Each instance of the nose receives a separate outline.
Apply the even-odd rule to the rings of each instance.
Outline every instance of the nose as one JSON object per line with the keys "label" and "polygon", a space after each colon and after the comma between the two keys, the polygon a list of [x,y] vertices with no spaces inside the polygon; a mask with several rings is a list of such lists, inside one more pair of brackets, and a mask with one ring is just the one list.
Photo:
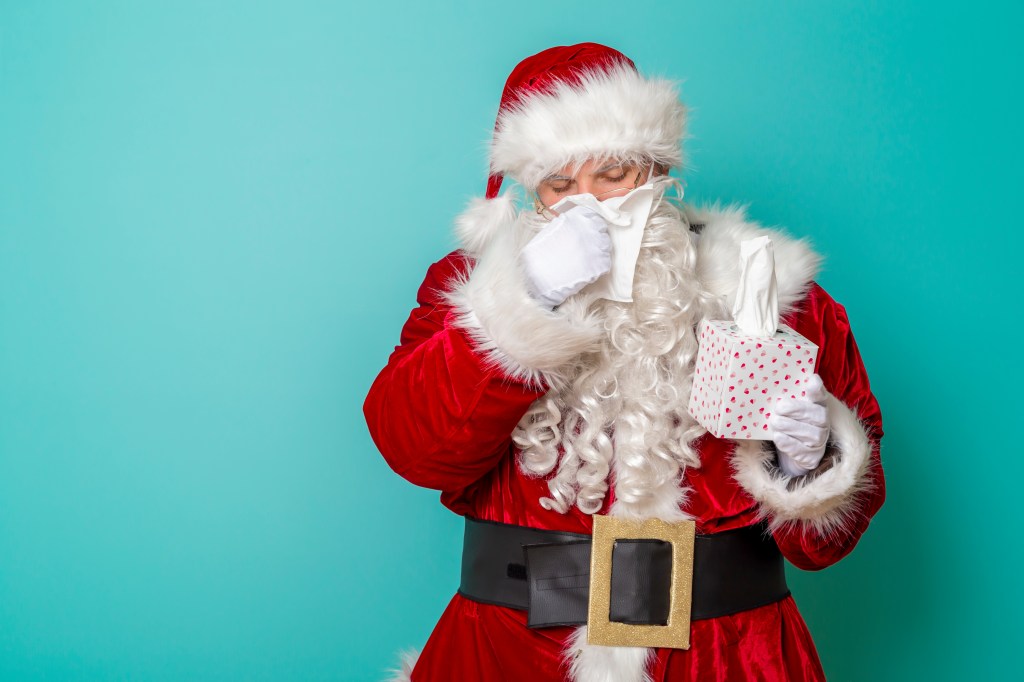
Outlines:
{"label": "nose", "polygon": [[577,193],[584,194],[595,194],[595,184],[590,177],[579,177],[576,179],[577,185]]}

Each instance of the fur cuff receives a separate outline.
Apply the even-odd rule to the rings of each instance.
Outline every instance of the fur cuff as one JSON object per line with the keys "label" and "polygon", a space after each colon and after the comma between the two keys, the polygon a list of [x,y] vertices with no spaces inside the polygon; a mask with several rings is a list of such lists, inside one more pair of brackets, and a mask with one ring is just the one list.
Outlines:
{"label": "fur cuff", "polygon": [[828,449],[819,467],[805,476],[792,478],[784,475],[775,462],[776,453],[770,441],[743,441],[737,444],[733,464],[736,480],[759,503],[761,516],[768,519],[772,530],[791,525],[799,525],[812,530],[822,537],[828,537],[842,532],[859,512],[861,498],[870,484],[867,474],[873,445],[865,429],[853,411],[830,394],[828,398],[827,409],[831,433]]}
{"label": "fur cuff", "polygon": [[456,326],[465,329],[489,363],[514,379],[542,386],[556,384],[561,377],[560,371],[578,355],[594,348],[602,333],[599,321],[586,313],[586,301],[570,297],[557,311],[548,310],[529,295],[517,256],[531,235],[521,224],[513,224],[497,233],[483,250],[471,272],[453,283],[446,297],[454,309]]}

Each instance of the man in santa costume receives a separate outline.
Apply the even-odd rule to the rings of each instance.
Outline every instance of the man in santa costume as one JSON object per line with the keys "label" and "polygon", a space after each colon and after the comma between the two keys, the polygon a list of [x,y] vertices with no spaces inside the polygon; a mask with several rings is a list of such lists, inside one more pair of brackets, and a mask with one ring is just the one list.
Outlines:
{"label": "man in santa costume", "polygon": [[[462,247],[430,266],[397,347],[367,395],[365,412],[372,436],[392,469],[415,485],[441,490],[441,503],[467,519],[461,585],[419,656],[405,661],[399,679],[433,680],[821,680],[824,676],[813,642],[784,581],[783,560],[809,571],[827,567],[850,553],[885,498],[880,456],[881,417],[844,310],[815,281],[820,259],[805,242],[751,222],[738,207],[698,209],[670,196],[682,189],[666,172],[681,165],[686,112],[673,83],[641,75],[627,57],[607,47],[590,43],[546,50],[519,63],[505,86],[492,142],[487,197],[475,200],[456,223]],[[738,287],[740,242],[764,235],[773,241],[781,319],[821,349],[801,395],[778,401],[770,422],[772,440],[731,440],[712,436],[688,412],[701,320],[729,320]],[[635,524],[657,519],[674,528],[696,527],[692,555],[662,539],[614,542],[609,607],[588,612],[589,592],[602,589],[590,575],[594,519]],[[684,639],[669,645],[648,633],[681,622],[676,605],[686,604]],[[503,176],[514,179],[532,199],[521,206],[510,191],[499,197]],[[617,643],[593,642],[611,621],[626,637]],[[614,230],[640,224],[634,254]]]}

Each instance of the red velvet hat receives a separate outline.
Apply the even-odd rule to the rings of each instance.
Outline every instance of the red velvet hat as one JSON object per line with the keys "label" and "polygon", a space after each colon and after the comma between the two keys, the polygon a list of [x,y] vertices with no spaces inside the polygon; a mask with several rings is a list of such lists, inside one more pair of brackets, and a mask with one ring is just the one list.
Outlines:
{"label": "red velvet hat", "polygon": [[680,166],[682,162],[681,143],[685,122],[685,108],[679,100],[675,85],[666,80],[643,78],[629,58],[614,49],[594,43],[583,43],[578,45],[553,47],[523,60],[511,73],[503,91],[492,142],[487,198],[497,197],[504,175],[509,175],[531,190],[547,175],[567,164],[593,157],[642,157],[668,167]]}

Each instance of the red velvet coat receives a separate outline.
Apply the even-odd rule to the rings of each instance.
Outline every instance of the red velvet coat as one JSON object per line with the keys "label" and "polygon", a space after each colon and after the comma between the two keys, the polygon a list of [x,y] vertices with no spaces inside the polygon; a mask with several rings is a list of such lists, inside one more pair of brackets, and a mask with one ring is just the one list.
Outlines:
{"label": "red velvet coat", "polygon": [[[591,532],[591,518],[575,508],[565,514],[543,509],[537,501],[549,493],[544,481],[521,474],[510,434],[526,410],[544,391],[515,379],[486,360],[444,296],[454,275],[470,270],[473,262],[457,251],[431,266],[419,291],[418,304],[403,327],[400,343],[369,391],[364,409],[373,439],[391,467],[411,483],[442,491],[441,501],[457,514],[505,523],[583,533]],[[754,452],[751,476],[767,476],[745,488],[738,482],[736,443],[706,435],[697,443],[702,467],[686,469],[685,482],[692,490],[684,510],[696,519],[698,533],[715,533],[779,516],[785,523],[773,523],[773,534],[784,556],[797,567],[813,571],[833,564],[851,551],[884,500],[884,482],[878,451],[882,420],[844,310],[819,285],[810,284],[800,305],[783,320],[821,348],[817,370],[829,392],[854,412],[870,441],[859,478],[848,491],[840,491],[841,507],[827,524],[800,521],[805,508],[812,517],[821,511],[805,506],[788,515],[777,501],[789,493],[764,471],[773,468]],[[565,680],[567,675],[563,652],[573,628],[527,629],[523,612],[497,606],[479,604],[455,595],[435,628],[412,673],[413,681],[454,680]],[[824,679],[812,640],[792,598],[788,599],[743,613],[692,623],[690,650],[659,649],[648,671],[653,680]],[[614,487],[605,502],[605,511],[614,499]]]}

